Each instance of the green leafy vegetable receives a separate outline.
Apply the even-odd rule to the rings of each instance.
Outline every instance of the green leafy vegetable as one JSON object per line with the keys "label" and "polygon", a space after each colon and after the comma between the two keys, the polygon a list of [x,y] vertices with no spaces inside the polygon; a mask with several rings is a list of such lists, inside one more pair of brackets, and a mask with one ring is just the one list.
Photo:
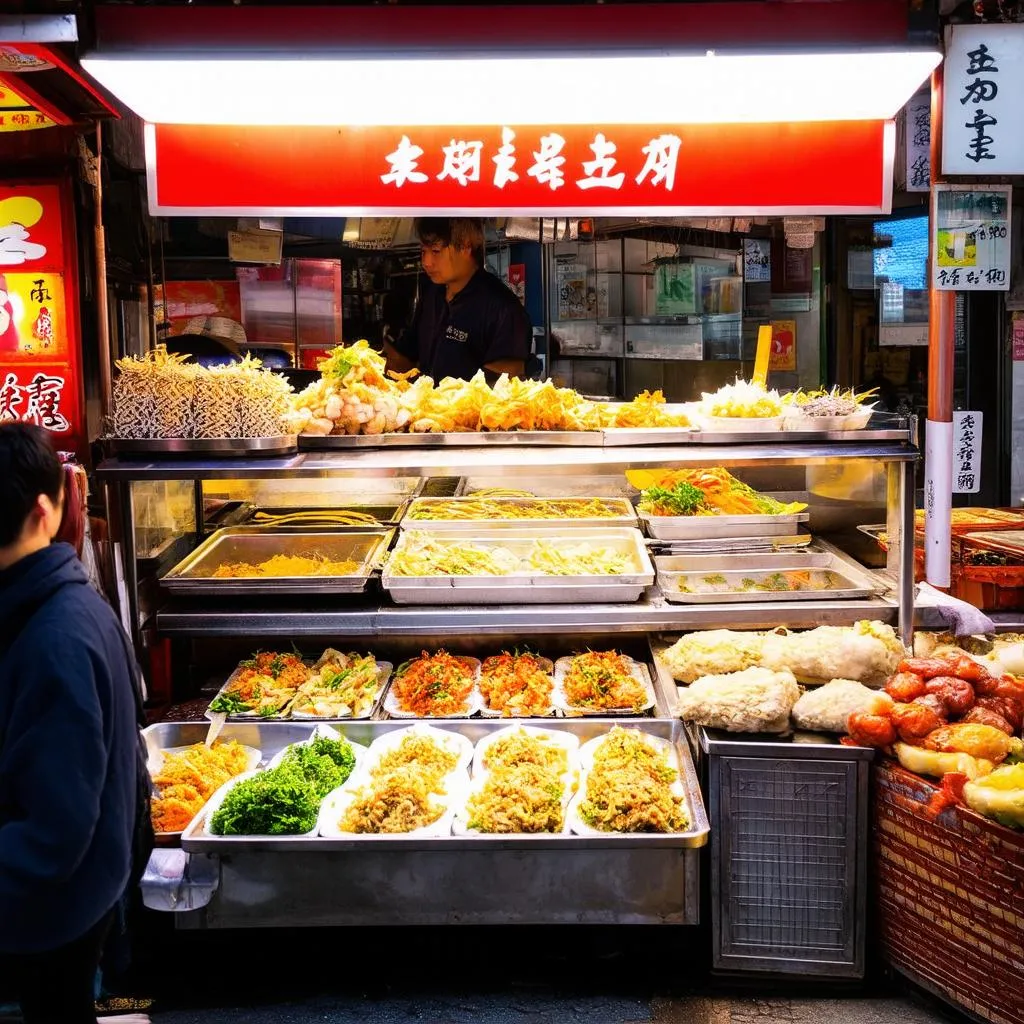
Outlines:
{"label": "green leafy vegetable", "polygon": [[[667,509],[673,515],[695,515],[703,511],[711,511],[703,491],[689,483],[682,481],[671,488],[651,487],[644,490],[641,495],[640,508],[645,511],[653,511],[657,509]],[[657,514],[666,514],[663,510]]]}
{"label": "green leafy vegetable", "polygon": [[209,706],[209,711],[230,714],[237,714],[247,712],[252,709],[252,705],[240,697],[237,693],[225,692],[216,696]]}
{"label": "green leafy vegetable", "polygon": [[211,819],[210,830],[214,835],[297,835],[312,831],[316,824],[320,800],[311,786],[295,768],[282,766],[242,781],[232,788]]}
{"label": "green leafy vegetable", "polygon": [[318,737],[311,744],[292,747],[282,761],[282,766],[294,769],[312,786],[317,797],[321,800],[330,792],[347,781],[355,765],[355,755],[347,741],[339,741]]}

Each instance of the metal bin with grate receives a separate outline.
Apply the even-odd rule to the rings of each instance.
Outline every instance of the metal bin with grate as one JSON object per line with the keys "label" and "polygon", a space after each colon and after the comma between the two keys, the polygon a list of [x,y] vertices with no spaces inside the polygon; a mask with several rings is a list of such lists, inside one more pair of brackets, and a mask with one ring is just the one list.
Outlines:
{"label": "metal bin with grate", "polygon": [[711,892],[715,970],[852,978],[864,977],[869,768],[872,750],[843,746],[824,736],[812,742],[797,742],[771,737],[742,737],[703,728],[700,733],[711,822]]}

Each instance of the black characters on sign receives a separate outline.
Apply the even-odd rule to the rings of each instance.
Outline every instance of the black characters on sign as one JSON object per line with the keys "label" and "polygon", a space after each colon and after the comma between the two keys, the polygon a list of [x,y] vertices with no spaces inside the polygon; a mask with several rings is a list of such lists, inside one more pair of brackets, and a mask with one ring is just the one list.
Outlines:
{"label": "black characters on sign", "polygon": [[996,139],[988,130],[998,125],[998,119],[979,105],[994,100],[999,92],[998,81],[992,76],[1000,72],[995,59],[986,44],[981,43],[974,50],[968,51],[967,56],[969,62],[965,72],[970,78],[960,99],[962,106],[971,103],[977,105],[972,120],[964,123],[965,127],[972,129],[973,135],[965,155],[976,164],[984,160],[995,160],[997,155],[991,151]]}

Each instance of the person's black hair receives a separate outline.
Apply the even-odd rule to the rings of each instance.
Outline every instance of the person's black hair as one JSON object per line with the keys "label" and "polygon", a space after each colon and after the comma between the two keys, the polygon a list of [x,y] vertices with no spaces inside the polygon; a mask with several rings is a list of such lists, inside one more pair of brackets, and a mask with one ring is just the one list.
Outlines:
{"label": "person's black hair", "polygon": [[440,244],[446,247],[452,245],[458,248],[470,248],[473,256],[482,268],[485,264],[485,234],[482,220],[475,218],[417,218],[414,223],[415,229],[420,242],[424,244]]}
{"label": "person's black hair", "polygon": [[40,495],[45,494],[56,505],[63,487],[64,473],[49,432],[39,426],[23,423],[0,424],[0,547],[5,547],[15,542],[20,536],[30,513]]}

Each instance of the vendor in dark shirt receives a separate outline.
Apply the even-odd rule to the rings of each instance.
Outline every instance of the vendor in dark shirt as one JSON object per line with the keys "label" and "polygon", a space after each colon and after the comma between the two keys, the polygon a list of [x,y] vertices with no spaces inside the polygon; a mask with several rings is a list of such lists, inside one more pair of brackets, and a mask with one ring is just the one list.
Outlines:
{"label": "vendor in dark shirt", "polygon": [[421,263],[430,283],[423,283],[411,326],[395,343],[385,340],[384,347],[389,369],[402,373],[414,367],[438,381],[446,377],[469,379],[482,369],[491,383],[502,373],[523,377],[532,334],[520,300],[498,279],[484,269],[484,232],[479,220],[460,218],[428,218],[416,220],[416,228],[421,244]]}

